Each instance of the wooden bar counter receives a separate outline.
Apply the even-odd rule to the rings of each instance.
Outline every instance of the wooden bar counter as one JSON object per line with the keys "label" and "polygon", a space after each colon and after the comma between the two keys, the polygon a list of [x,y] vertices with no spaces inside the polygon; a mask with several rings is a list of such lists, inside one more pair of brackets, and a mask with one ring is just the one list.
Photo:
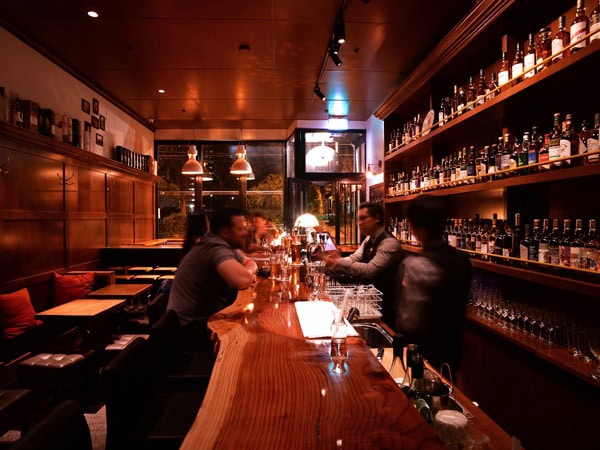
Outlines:
{"label": "wooden bar counter", "polygon": [[348,356],[343,374],[333,372],[329,340],[304,339],[293,302],[279,302],[274,281],[262,279],[255,290],[242,291],[234,304],[212,317],[208,324],[218,345],[218,354],[207,392],[197,417],[183,442],[182,449],[336,449],[430,449],[445,448],[433,430],[420,415],[361,339],[357,337],[348,338]]}

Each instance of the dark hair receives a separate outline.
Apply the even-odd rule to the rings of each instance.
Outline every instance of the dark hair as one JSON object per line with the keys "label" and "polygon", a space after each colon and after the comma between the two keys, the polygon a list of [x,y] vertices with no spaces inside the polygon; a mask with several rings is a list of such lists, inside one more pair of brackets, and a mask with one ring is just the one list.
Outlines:
{"label": "dark hair", "polygon": [[417,197],[408,205],[407,212],[407,217],[413,227],[418,228],[425,228],[433,236],[441,235],[444,228],[444,220],[446,216],[446,208],[444,200],[440,197],[433,196],[429,194],[422,194]]}
{"label": "dark hair", "polygon": [[237,208],[228,207],[220,210],[216,211],[212,219],[211,224],[211,232],[218,233],[221,229],[230,227],[232,224],[232,218],[238,216],[245,216],[244,212]]}
{"label": "dark hair", "polygon": [[251,216],[253,218],[261,218],[265,220],[269,220],[268,216],[263,212],[261,211],[254,211]]}
{"label": "dark hair", "polygon": [[197,241],[197,239],[203,237],[209,230],[207,214],[201,211],[193,215],[188,215],[187,220],[186,233],[183,246],[183,254],[185,255]]}
{"label": "dark hair", "polygon": [[377,218],[379,223],[382,224],[384,223],[384,211],[383,207],[380,203],[372,202],[364,202],[359,205],[359,209],[367,209],[368,215],[372,217]]}

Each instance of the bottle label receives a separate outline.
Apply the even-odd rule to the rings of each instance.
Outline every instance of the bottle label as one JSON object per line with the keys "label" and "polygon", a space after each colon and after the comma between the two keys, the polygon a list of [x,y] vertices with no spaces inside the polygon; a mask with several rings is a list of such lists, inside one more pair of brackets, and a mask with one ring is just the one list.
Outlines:
{"label": "bottle label", "polygon": [[511,155],[506,154],[501,156],[501,163],[500,168],[501,170],[505,170],[510,168],[510,157]]}
{"label": "bottle label", "polygon": [[527,78],[531,77],[535,74],[535,70],[527,70],[536,65],[536,59],[535,54],[532,53],[530,54],[525,55],[524,60],[524,70],[526,71],[525,78]]}
{"label": "bottle label", "polygon": [[481,242],[480,250],[478,250],[482,253],[488,253],[488,244],[483,242]]}
{"label": "bottle label", "polygon": [[539,244],[538,257],[538,262],[544,263],[548,263],[550,262],[549,251],[549,247],[547,243],[541,243]]}
{"label": "bottle label", "polygon": [[586,248],[584,252],[582,263],[585,268],[594,271],[598,271],[598,250],[591,248]]}
{"label": "bottle label", "polygon": [[554,247],[549,247],[549,262],[550,264],[559,265],[560,261],[560,256],[559,249],[560,248],[552,246]]}
{"label": "bottle label", "polygon": [[[599,140],[595,138],[588,138],[587,143],[587,151],[588,153],[598,151],[599,149]],[[587,158],[588,162],[596,162],[600,160],[600,154],[592,154],[594,155],[589,155]]]}
{"label": "bottle label", "polygon": [[567,245],[567,246],[560,245],[559,248],[559,264],[562,266],[569,267],[570,265],[570,257],[571,259],[570,253],[571,247]]}
{"label": "bottle label", "polygon": [[[570,28],[570,37],[571,35],[570,43],[572,44],[582,38],[586,35],[586,21],[583,20],[574,24]],[[570,48],[572,52],[577,49],[583,49],[586,45],[586,41],[584,40]]]}
{"label": "bottle label", "polygon": [[580,247],[571,247],[570,250],[570,267],[581,268],[582,268],[582,263],[583,249]]}
{"label": "bottle label", "polygon": [[[571,141],[567,139],[560,139],[560,156],[561,158],[565,157],[569,157],[572,155],[571,146]],[[564,161],[565,164],[571,164],[571,160],[566,160],[568,161]]]}
{"label": "bottle label", "polygon": [[519,249],[520,253],[519,257],[521,258],[519,259],[527,260],[528,258],[529,253],[529,249],[526,245],[520,244]]}
{"label": "bottle label", "polygon": [[488,254],[494,254],[495,252],[495,241],[491,240],[488,244]]}
{"label": "bottle label", "polygon": [[[548,156],[549,154],[549,160],[552,161],[561,157],[561,150],[560,141],[556,140],[554,140],[550,142],[549,151]],[[555,165],[560,165],[560,163],[556,163]],[[540,162],[541,160],[541,154],[540,156]]]}
{"label": "bottle label", "polygon": [[590,43],[596,40],[600,40],[600,14],[593,14],[590,18],[590,32],[592,33],[596,32],[597,33],[591,35],[590,38]]}
{"label": "bottle label", "polygon": [[498,85],[501,86],[507,83],[509,79],[509,72],[510,71],[506,70],[498,73]]}
{"label": "bottle label", "polygon": [[563,58],[564,53],[560,53],[563,49],[564,48],[562,39],[558,38],[552,40],[552,54],[557,56],[553,56],[553,61],[555,61]]}
{"label": "bottle label", "polygon": [[518,64],[513,64],[512,69],[512,77],[515,78],[519,77],[523,72],[523,63],[516,63]]}
{"label": "bottle label", "polygon": [[537,152],[534,147],[534,149],[530,149],[528,152],[527,159],[527,164],[533,164],[537,163],[538,156]]}

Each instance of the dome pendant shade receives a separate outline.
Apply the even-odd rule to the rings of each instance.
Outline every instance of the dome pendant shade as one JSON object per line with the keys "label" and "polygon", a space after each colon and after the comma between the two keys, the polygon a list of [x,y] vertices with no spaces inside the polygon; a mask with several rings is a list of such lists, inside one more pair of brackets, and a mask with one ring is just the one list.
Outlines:
{"label": "dome pendant shade", "polygon": [[230,169],[230,173],[234,175],[250,175],[253,171],[251,166],[249,162],[245,158],[246,153],[243,145],[239,145],[237,152],[237,158],[232,165]]}
{"label": "dome pendant shade", "polygon": [[197,153],[196,146],[189,146],[187,156],[188,154],[188,160],[183,166],[182,170],[182,174],[187,175],[200,175],[205,174],[201,163],[196,160]]}

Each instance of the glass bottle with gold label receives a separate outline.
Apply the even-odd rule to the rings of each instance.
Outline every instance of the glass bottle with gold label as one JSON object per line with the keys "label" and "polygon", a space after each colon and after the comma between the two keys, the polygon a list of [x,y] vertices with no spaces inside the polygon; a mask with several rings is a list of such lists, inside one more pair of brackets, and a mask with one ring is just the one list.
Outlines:
{"label": "glass bottle with gold label", "polygon": [[512,77],[514,80],[514,84],[519,83],[522,79],[521,75],[523,74],[524,64],[524,57],[522,49],[521,51],[521,46],[519,42],[516,42],[516,50],[511,69]]}
{"label": "glass bottle with gold label", "polygon": [[532,68],[536,65],[537,61],[536,52],[536,46],[533,33],[530,33],[525,48],[525,53],[523,61],[524,79],[529,78],[535,75],[536,71]]}
{"label": "glass bottle with gold label", "polygon": [[552,59],[552,63],[555,63],[563,59],[564,55],[563,49],[569,45],[570,41],[570,37],[569,33],[566,29],[566,21],[565,16],[560,16],[559,20],[559,24],[558,31],[551,43],[552,53],[553,57]]}
{"label": "glass bottle with gold label", "polygon": [[589,27],[590,33],[594,33],[589,37],[590,43],[596,40],[600,40],[600,0],[598,0],[598,3],[590,15],[590,20]]}
{"label": "glass bottle with gold label", "polygon": [[551,31],[550,28],[542,28],[538,33],[538,40],[536,52],[536,64],[540,64],[537,68],[537,73],[545,69],[551,65],[551,60],[549,59],[552,53],[552,41],[550,35]]}

